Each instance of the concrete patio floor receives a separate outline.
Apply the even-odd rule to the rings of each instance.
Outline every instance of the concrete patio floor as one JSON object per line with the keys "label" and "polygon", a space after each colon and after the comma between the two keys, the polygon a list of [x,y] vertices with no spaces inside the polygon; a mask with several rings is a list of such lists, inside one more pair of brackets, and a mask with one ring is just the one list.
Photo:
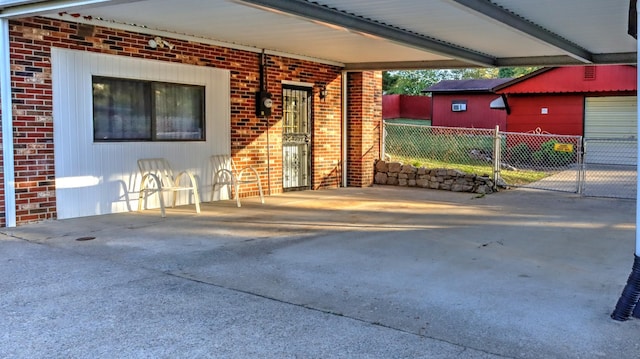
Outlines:
{"label": "concrete patio floor", "polygon": [[640,320],[617,322],[609,318],[631,270],[635,240],[635,201],[579,197],[575,195],[516,189],[481,197],[474,194],[378,186],[334,190],[297,192],[268,197],[264,206],[256,199],[245,199],[240,209],[231,201],[203,203],[203,213],[196,215],[191,205],[168,210],[166,219],[160,218],[158,210],[47,222],[0,230],[0,329],[0,358],[496,358],[640,358]]}

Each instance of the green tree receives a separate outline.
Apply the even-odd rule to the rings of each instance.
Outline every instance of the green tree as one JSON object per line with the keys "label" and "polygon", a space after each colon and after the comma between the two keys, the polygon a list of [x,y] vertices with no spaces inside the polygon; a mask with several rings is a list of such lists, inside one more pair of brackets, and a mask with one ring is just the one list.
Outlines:
{"label": "green tree", "polygon": [[538,67],[504,67],[499,69],[498,73],[498,77],[501,78],[516,78],[525,75],[538,69],[540,68]]}
{"label": "green tree", "polygon": [[498,77],[498,69],[494,68],[469,68],[465,69],[461,69],[461,79],[490,79]]}
{"label": "green tree", "polygon": [[383,92],[386,94],[396,94],[421,95],[423,90],[443,80],[478,79],[486,79],[502,77],[519,77],[538,68],[533,67],[525,67],[521,68],[476,68],[454,69],[422,70],[405,70],[387,71],[383,72]]}
{"label": "green tree", "polygon": [[499,78],[513,78],[515,77],[515,73],[514,68],[509,67],[507,68],[500,68],[499,71]]}
{"label": "green tree", "polygon": [[399,71],[389,71],[387,77],[395,80],[385,83],[389,87],[385,87],[384,76],[383,77],[383,90],[385,94],[397,94],[420,95],[424,89],[432,84],[441,81],[434,72],[430,70],[418,70],[412,71],[403,70]]}
{"label": "green tree", "polygon": [[397,75],[389,71],[384,71],[382,75],[383,75],[382,82],[383,89],[388,89],[394,87],[398,79]]}

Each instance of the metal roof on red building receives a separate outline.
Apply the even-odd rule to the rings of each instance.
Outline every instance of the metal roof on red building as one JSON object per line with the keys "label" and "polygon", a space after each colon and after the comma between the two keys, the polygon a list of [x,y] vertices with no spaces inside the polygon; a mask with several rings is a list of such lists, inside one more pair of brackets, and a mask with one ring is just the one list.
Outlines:
{"label": "metal roof on red building", "polygon": [[493,88],[512,80],[511,78],[499,78],[495,79],[474,79],[452,80],[443,80],[423,90],[422,92],[443,93],[466,92],[493,92]]}
{"label": "metal roof on red building", "polygon": [[604,65],[600,66],[575,66],[544,68],[494,87],[494,91],[499,94],[531,94],[554,93],[585,93],[637,91],[637,67],[632,65]]}

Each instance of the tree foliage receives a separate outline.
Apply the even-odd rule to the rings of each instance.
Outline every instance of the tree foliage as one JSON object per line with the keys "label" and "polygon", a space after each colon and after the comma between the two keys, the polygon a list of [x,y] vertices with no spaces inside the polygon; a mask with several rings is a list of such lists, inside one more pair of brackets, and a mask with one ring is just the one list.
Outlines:
{"label": "tree foliage", "polygon": [[500,68],[498,72],[498,77],[501,78],[515,78],[520,77],[527,74],[539,69],[539,67],[507,67],[503,68]]}
{"label": "tree foliage", "polygon": [[407,70],[387,71],[383,72],[383,90],[385,94],[396,94],[421,95],[423,90],[443,80],[482,79],[518,77],[538,69],[534,67],[518,67],[516,68],[477,68],[455,69],[433,70]]}

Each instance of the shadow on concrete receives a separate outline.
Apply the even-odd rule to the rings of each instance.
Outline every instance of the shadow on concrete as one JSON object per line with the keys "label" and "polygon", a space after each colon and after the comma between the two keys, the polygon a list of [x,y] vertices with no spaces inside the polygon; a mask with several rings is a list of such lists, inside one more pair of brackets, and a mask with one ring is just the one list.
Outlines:
{"label": "shadow on concrete", "polygon": [[[9,250],[0,254],[0,267],[7,275],[0,307],[11,314],[0,321],[7,334],[0,341],[0,355],[22,354],[20,343],[30,342],[26,353],[40,356],[52,353],[99,355],[110,348],[121,350],[124,356],[153,356],[157,354],[214,357],[409,357],[528,358],[639,357],[638,321],[615,322],[608,318],[624,285],[633,257],[635,226],[635,202],[519,189],[479,197],[474,194],[379,186],[320,191],[292,192],[266,198],[265,206],[255,198],[244,199],[241,209],[232,201],[204,203],[202,215],[194,215],[190,206],[169,209],[164,220],[154,211],[56,221],[3,230]],[[80,329],[87,329],[80,342],[77,336]],[[76,241],[89,235],[94,240]]]}

